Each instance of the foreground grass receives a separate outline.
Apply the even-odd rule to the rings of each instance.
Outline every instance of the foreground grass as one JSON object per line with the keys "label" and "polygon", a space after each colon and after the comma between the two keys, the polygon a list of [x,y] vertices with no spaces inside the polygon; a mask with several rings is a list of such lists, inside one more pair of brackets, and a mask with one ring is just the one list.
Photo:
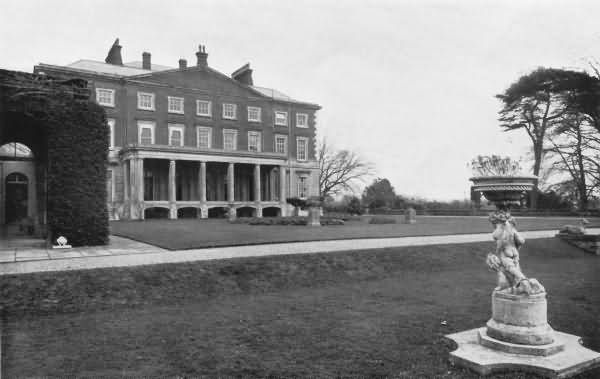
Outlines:
{"label": "foreground grass", "polygon": [[[246,377],[323,377],[478,378],[473,373],[448,365],[448,353],[455,348],[444,334],[482,326],[490,316],[490,291],[494,284],[494,274],[484,269],[484,257],[491,247],[489,243],[401,248],[359,252],[254,258],[183,264],[1,277],[0,293],[6,316],[2,366],[4,377]],[[522,251],[522,265],[543,283],[549,292],[549,321],[555,329],[582,336],[587,347],[600,351],[600,258],[583,253],[557,240],[529,240]],[[509,372],[491,378],[537,378],[531,374]],[[588,379],[600,377],[600,369],[578,377]]]}
{"label": "foreground grass", "polygon": [[[385,216],[397,218],[398,224],[376,225],[368,224],[366,218],[362,221],[350,221],[342,226],[311,227],[288,225],[274,225],[270,226],[239,224],[231,224],[224,220],[206,219],[202,220],[194,219],[168,220],[125,221],[110,222],[111,233],[168,249],[183,249],[268,243],[326,240],[360,238],[378,238],[412,236],[459,234],[472,233],[488,233],[492,229],[485,217],[444,217],[418,216],[416,224],[402,224],[402,216]],[[578,224],[579,218],[523,218],[518,219],[518,230],[540,230],[557,229],[566,224]],[[600,227],[600,218],[590,218],[590,227]]]}

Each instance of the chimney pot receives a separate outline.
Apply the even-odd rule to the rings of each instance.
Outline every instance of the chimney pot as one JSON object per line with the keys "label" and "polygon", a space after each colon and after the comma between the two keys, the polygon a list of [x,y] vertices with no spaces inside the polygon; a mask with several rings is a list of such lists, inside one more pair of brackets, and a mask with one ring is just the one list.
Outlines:
{"label": "chimney pot", "polygon": [[203,45],[199,45],[199,49],[197,53],[196,52],[197,60],[197,66],[200,67],[206,67],[208,66],[207,61],[208,54],[206,53],[205,46]]}
{"label": "chimney pot", "polygon": [[142,68],[146,70],[151,70],[151,54],[147,52],[143,52],[142,57]]}
{"label": "chimney pot", "polygon": [[179,59],[179,67],[180,69],[184,69],[187,68],[187,61],[184,59]]}

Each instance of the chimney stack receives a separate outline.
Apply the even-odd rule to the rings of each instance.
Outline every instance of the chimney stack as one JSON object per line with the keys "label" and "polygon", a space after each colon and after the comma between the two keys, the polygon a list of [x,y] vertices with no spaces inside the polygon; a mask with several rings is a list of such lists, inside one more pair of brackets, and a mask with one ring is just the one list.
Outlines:
{"label": "chimney stack", "polygon": [[118,65],[122,66],[123,64],[121,54],[121,48],[122,48],[119,44],[119,39],[117,38],[111,47],[105,60],[106,63],[114,65]]}
{"label": "chimney stack", "polygon": [[146,70],[151,70],[151,54],[147,52],[143,52],[142,57],[142,68]]}
{"label": "chimney stack", "polygon": [[197,60],[197,66],[200,67],[206,67],[208,66],[207,61],[208,54],[206,53],[204,45],[199,45],[199,49],[197,53],[196,52]]}
{"label": "chimney stack", "polygon": [[187,61],[184,59],[179,59],[179,69],[186,69],[187,67]]}
{"label": "chimney stack", "polygon": [[252,71],[253,71],[250,67],[250,66],[249,62],[243,66],[230,75],[235,80],[243,84],[253,86]]}

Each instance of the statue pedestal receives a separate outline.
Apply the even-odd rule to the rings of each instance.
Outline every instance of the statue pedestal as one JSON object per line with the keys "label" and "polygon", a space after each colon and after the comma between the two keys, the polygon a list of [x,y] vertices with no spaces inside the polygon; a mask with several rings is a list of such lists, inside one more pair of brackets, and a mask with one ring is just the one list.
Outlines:
{"label": "statue pedestal", "polygon": [[579,337],[564,333],[554,331],[547,322],[547,305],[545,292],[529,295],[514,295],[504,291],[495,291],[492,295],[492,317],[484,328],[478,328],[445,336],[457,343],[458,348],[449,354],[452,363],[472,369],[482,375],[487,375],[499,371],[511,369],[533,372],[549,378],[561,378],[574,375],[600,365],[600,354],[582,346]]}
{"label": "statue pedestal", "polygon": [[547,305],[545,292],[529,295],[515,295],[502,291],[494,291],[492,295],[492,317],[487,324],[487,335],[495,339],[506,342],[515,344],[532,345],[545,345],[553,342],[553,330],[547,322]]}
{"label": "statue pedestal", "polygon": [[312,227],[316,226],[320,227],[321,226],[320,219],[320,208],[311,206],[309,209],[308,213],[307,226],[311,226]]}

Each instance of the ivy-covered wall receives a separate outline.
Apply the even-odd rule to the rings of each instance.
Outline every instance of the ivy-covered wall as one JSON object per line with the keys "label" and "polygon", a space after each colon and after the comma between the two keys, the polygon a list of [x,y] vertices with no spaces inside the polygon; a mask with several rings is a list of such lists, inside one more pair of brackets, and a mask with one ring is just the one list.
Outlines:
{"label": "ivy-covered wall", "polygon": [[52,108],[43,124],[47,131],[48,154],[47,159],[47,210],[48,230],[53,242],[59,236],[65,236],[72,246],[91,245],[102,245],[107,243],[109,231],[106,203],[106,182],[108,139],[108,129],[103,109],[91,101],[76,100],[65,95],[52,99]]}
{"label": "ivy-covered wall", "polygon": [[[33,149],[36,163],[37,188],[40,211],[46,210],[46,231],[53,244],[59,236],[65,236],[72,246],[93,245],[102,245],[108,242],[109,229],[106,205],[106,178],[109,131],[103,109],[90,100],[90,91],[85,80],[77,78],[61,78],[0,69],[0,142],[21,142]],[[39,220],[43,224],[43,213]]]}

